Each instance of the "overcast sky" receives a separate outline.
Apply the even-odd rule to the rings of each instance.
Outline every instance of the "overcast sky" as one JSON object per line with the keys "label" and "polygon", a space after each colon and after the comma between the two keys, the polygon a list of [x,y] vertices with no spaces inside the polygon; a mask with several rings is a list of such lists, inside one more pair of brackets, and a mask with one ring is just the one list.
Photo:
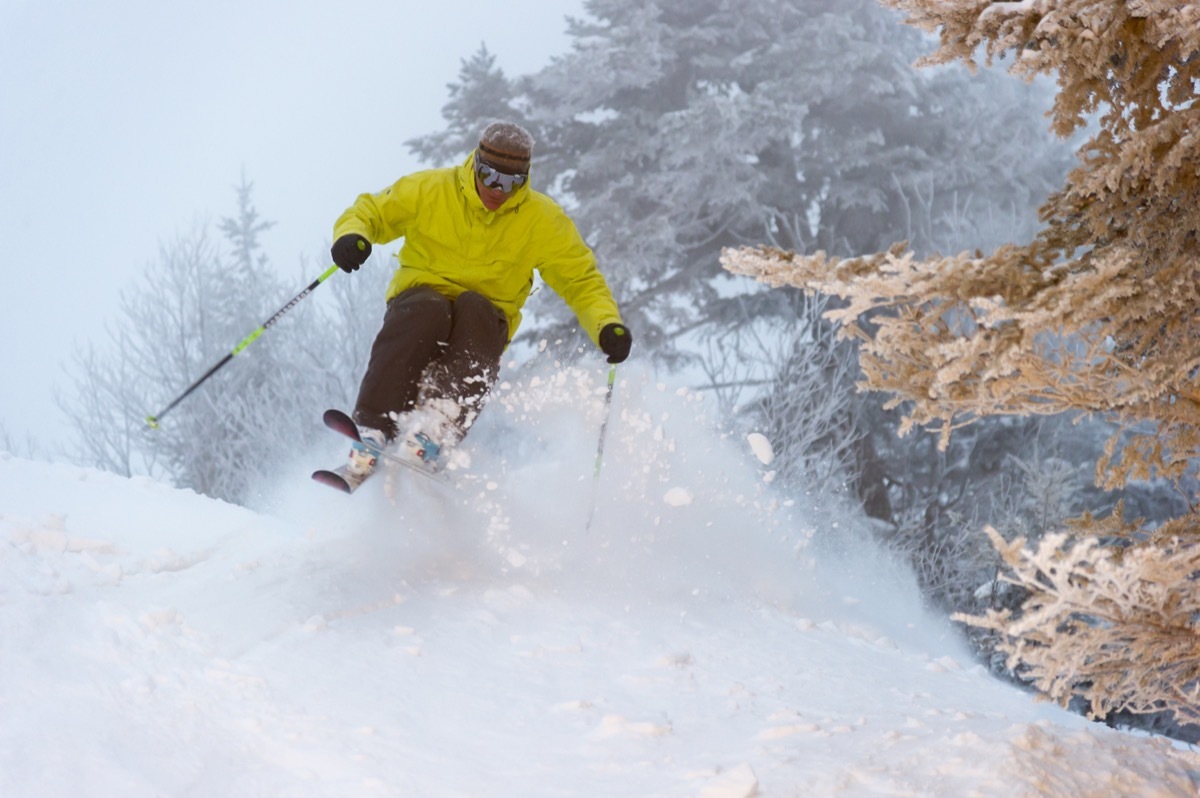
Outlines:
{"label": "overcast sky", "polygon": [[583,0],[444,0],[428,3],[394,0],[211,0],[187,5],[157,0],[0,0],[0,235],[4,280],[0,296],[0,424],[21,450],[28,434],[45,447],[65,421],[53,403],[54,389],[71,390],[63,368],[79,341],[103,337],[105,322],[116,320],[118,297],[157,256],[160,243],[235,212],[235,191],[242,169],[254,184],[254,203],[262,216],[278,223],[262,238],[267,255],[284,276],[297,272],[301,258],[324,258],[333,221],[358,193],[381,188],[419,165],[402,144],[406,139],[442,128],[440,111],[463,60],[485,43],[509,77],[535,71],[569,47],[565,17],[582,15]]}

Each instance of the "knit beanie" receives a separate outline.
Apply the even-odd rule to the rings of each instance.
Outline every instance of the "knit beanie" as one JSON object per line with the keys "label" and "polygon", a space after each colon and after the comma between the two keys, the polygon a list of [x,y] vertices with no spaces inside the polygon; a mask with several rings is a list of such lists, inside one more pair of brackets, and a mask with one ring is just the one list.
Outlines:
{"label": "knit beanie", "polygon": [[494,122],[486,127],[480,137],[478,151],[482,161],[504,174],[523,174],[529,171],[532,150],[534,142],[530,133],[519,125],[509,122]]}

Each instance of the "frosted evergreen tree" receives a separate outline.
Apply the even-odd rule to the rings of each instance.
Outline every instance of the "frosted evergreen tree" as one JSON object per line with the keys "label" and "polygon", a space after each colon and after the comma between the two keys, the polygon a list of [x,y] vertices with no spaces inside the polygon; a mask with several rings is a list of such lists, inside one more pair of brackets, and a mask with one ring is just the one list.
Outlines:
{"label": "frosted evergreen tree", "polygon": [[986,417],[1083,414],[1111,419],[1121,425],[1094,464],[1097,486],[1113,489],[1152,479],[1168,483],[1183,501],[1182,514],[1166,521],[1127,520],[1120,506],[1105,519],[1088,512],[1036,543],[1021,536],[1010,542],[996,533],[992,538],[1026,597],[1022,604],[960,619],[1003,635],[1000,649],[1047,694],[1065,705],[1082,696],[1097,717],[1122,709],[1138,714],[1166,710],[1187,721],[1200,719],[1200,649],[1195,632],[1200,483],[1195,478],[1200,449],[1196,307],[1200,298],[1200,269],[1196,260],[1197,195],[1196,86],[1200,76],[1200,10],[1185,3],[988,3],[887,0],[909,14],[912,23],[940,34],[940,46],[926,64],[1012,56],[1017,75],[1055,75],[1054,131],[1065,137],[1093,122],[1077,166],[1040,211],[1046,225],[1029,239],[984,252],[922,258],[899,241],[883,251],[846,258],[823,252],[804,254],[767,246],[727,251],[726,267],[776,285],[800,286],[841,298],[847,304],[835,317],[862,341],[862,382],[907,409],[903,430],[930,426],[944,449],[965,428]]}
{"label": "frosted evergreen tree", "polygon": [[[890,427],[872,438],[863,427],[894,424],[853,397],[852,346],[831,342],[832,331],[799,293],[763,292],[722,274],[717,257],[723,246],[766,239],[790,248],[850,251],[903,236],[925,251],[961,246],[962,240],[1001,242],[1016,228],[1033,228],[1035,207],[1065,170],[1066,150],[1051,143],[1029,150],[1028,140],[1046,141],[1041,109],[1049,106],[1050,93],[985,74],[988,91],[973,91],[968,77],[952,70],[918,72],[910,66],[925,46],[922,37],[872,0],[761,0],[678,3],[595,0],[584,5],[588,18],[570,21],[571,51],[534,75],[507,80],[485,48],[464,64],[444,112],[449,129],[412,142],[415,151],[441,166],[473,148],[481,121],[500,115],[521,120],[537,137],[534,185],[567,205],[598,256],[638,336],[639,352],[699,368],[725,408],[748,407],[800,473],[822,468],[804,455],[812,441],[839,442],[827,453],[835,461],[849,460],[857,491],[875,516],[893,519],[892,501],[924,503],[917,495],[888,497],[889,468],[907,469],[907,452],[875,452],[881,442],[897,450]],[[533,297],[524,334],[570,340],[574,326],[560,308]],[[785,331],[800,317],[807,329]],[[838,435],[828,425],[840,417]]]}
{"label": "frosted evergreen tree", "polygon": [[[970,77],[953,70],[917,72],[911,65],[926,46],[922,36],[872,0],[651,3],[606,0],[585,5],[594,19],[572,24],[573,51],[519,85],[540,142],[538,182],[558,187],[613,280],[644,346],[675,363],[684,358],[700,366],[730,407],[749,406],[758,424],[809,480],[822,468],[808,460],[814,442],[848,467],[851,484],[870,514],[892,521],[916,507],[936,528],[947,511],[940,484],[910,481],[909,442],[895,443],[893,420],[855,394],[851,346],[832,342],[832,332],[798,292],[774,297],[730,282],[717,263],[721,246],[764,239],[798,250],[849,251],[902,237],[926,251],[960,246],[964,240],[1002,242],[1016,229],[1033,230],[1036,206],[1067,168],[1067,148],[1051,143],[1029,148],[1028,141],[1048,142],[1042,111],[1050,105],[1050,92],[985,73],[977,79],[989,88],[975,92]],[[968,472],[955,468],[956,496],[969,497]],[[1005,428],[987,437],[1014,446],[1022,439]]]}
{"label": "frosted evergreen tree", "polygon": [[414,139],[406,142],[413,152],[432,165],[445,166],[461,159],[477,145],[480,132],[490,122],[501,118],[521,124],[526,121],[515,105],[515,90],[511,82],[497,65],[495,56],[489,52],[485,43],[469,58],[462,61],[457,80],[446,87],[451,99],[442,107],[442,115],[448,125],[443,131]]}
{"label": "frosted evergreen tree", "polygon": [[[1065,158],[1047,178],[1042,154],[1016,156],[1016,143],[1044,129],[1033,89],[1002,82],[986,101],[966,90],[967,78],[951,70],[922,75],[910,67],[922,48],[922,37],[872,0],[750,0],[709,0],[689,4],[594,0],[584,6],[593,19],[571,23],[572,51],[518,85],[539,145],[538,184],[558,187],[624,300],[623,307],[647,344],[668,350],[699,325],[743,321],[747,310],[721,272],[717,257],[722,247],[766,238],[790,249],[850,252],[905,236],[928,250],[956,242],[963,228],[995,222],[1032,225],[1034,208],[1065,170]],[[1044,153],[1066,156],[1051,146]]]}

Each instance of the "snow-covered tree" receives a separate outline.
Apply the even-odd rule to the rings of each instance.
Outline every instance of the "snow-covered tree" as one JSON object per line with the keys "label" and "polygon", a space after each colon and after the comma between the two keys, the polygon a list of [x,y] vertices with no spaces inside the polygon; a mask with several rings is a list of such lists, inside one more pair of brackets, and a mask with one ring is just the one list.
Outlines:
{"label": "snow-covered tree", "polygon": [[[1046,195],[1045,157],[1016,157],[1015,144],[1039,128],[1034,91],[996,83],[997,91],[984,100],[966,90],[966,79],[952,70],[920,74],[910,68],[923,40],[871,0],[706,0],[688,3],[593,0],[584,6],[593,19],[572,24],[573,50],[518,84],[518,100],[539,139],[538,183],[558,187],[587,238],[595,246],[644,345],[662,355],[679,350],[704,325],[740,322],[742,294],[719,269],[721,247],[766,239],[794,250],[860,251],[901,236],[924,236],[927,248],[949,242],[971,213],[1014,216],[1014,225]],[[973,124],[980,114],[996,119],[998,127]]]}
{"label": "snow-covered tree", "polygon": [[[1050,142],[1029,152],[1027,145],[1042,127],[1043,91],[988,74],[988,93],[971,92],[968,78],[956,71],[915,72],[910,63],[922,50],[922,37],[871,0],[704,0],[686,3],[592,0],[584,4],[588,18],[570,21],[571,50],[535,74],[508,80],[484,48],[464,64],[444,112],[448,129],[409,143],[422,157],[442,165],[471,149],[483,121],[506,115],[528,126],[537,138],[533,183],[565,203],[597,253],[637,337],[638,352],[699,370],[711,389],[751,413],[754,426],[772,428],[780,451],[797,453],[796,472],[809,470],[809,437],[833,441],[820,433],[832,411],[843,411],[844,446],[856,438],[850,476],[872,513],[890,517],[876,436],[864,435],[864,403],[854,397],[851,379],[824,386],[802,363],[826,363],[830,353],[853,360],[853,346],[834,344],[832,328],[819,318],[785,350],[760,345],[767,330],[805,310],[801,293],[787,300],[741,285],[718,268],[722,246],[765,239],[800,250],[825,247],[848,252],[906,236],[928,250],[949,249],[964,240],[1004,241],[1013,228],[1032,230],[1033,210],[1065,169],[1065,150]],[[524,334],[569,339],[574,322],[557,303],[533,296]],[[800,424],[775,428],[805,405],[817,412]],[[872,411],[874,423],[894,423]],[[845,447],[828,455],[842,462]]]}
{"label": "snow-covered tree", "polygon": [[[953,70],[917,74],[910,67],[923,39],[871,0],[707,0],[685,3],[588,0],[586,18],[569,21],[572,49],[533,75],[509,80],[485,47],[464,63],[443,112],[448,128],[409,143],[416,153],[438,165],[456,160],[474,146],[481,124],[497,116],[510,116],[530,128],[537,139],[534,182],[569,206],[580,228],[597,252],[646,353],[676,354],[702,325],[740,321],[744,303],[718,266],[721,246],[767,239],[794,249],[832,248],[850,253],[905,235],[929,248],[946,247],[983,226],[1027,225],[1061,167],[1054,145],[1019,152],[1040,126],[1035,89],[995,79],[988,97],[967,91],[968,80]],[[570,322],[555,306],[541,307],[539,316]],[[981,115],[995,121],[987,127],[973,123]]]}
{"label": "snow-covered tree", "polygon": [[192,382],[202,371],[188,368],[188,363],[200,359],[194,349],[208,326],[200,322],[194,311],[197,296],[204,293],[205,276],[217,273],[219,253],[207,230],[201,227],[160,246],[157,260],[151,263],[134,289],[122,292],[118,319],[107,325],[107,341],[89,341],[75,352],[70,369],[76,387],[69,399],[59,400],[77,430],[80,449],[76,457],[84,463],[126,475],[162,472],[155,449],[146,435],[146,415],[159,409],[151,406],[152,398]]}
{"label": "snow-covered tree", "polygon": [[1200,571],[1200,544],[1176,538],[1156,546],[1113,547],[1095,536],[1106,528],[1111,537],[1127,538],[1138,533],[1112,516],[1106,524],[1085,516],[1088,534],[1081,539],[1061,533],[1049,535],[1033,547],[1023,537],[1010,542],[991,529],[990,536],[1012,571],[1007,579],[1027,592],[1019,612],[995,609],[984,616],[956,615],[957,620],[996,631],[1012,641],[1007,647],[1009,668],[1037,684],[1047,695],[1067,706],[1078,694],[1087,697],[1089,715],[1100,719],[1119,709],[1145,715],[1170,710],[1182,721],[1200,722],[1200,639],[1194,630],[1200,607],[1194,579]]}
{"label": "snow-covered tree", "polygon": [[423,160],[435,166],[443,166],[460,160],[477,145],[480,133],[487,124],[497,119],[504,119],[522,124],[524,120],[523,115],[514,103],[515,91],[512,83],[496,64],[496,58],[487,48],[485,43],[469,58],[462,61],[457,80],[446,87],[450,97],[440,112],[448,125],[444,130],[410,140],[406,144]]}
{"label": "snow-covered tree", "polygon": [[[299,451],[319,433],[320,411],[331,404],[348,402],[381,313],[382,287],[367,279],[335,281],[324,307],[310,301],[299,305],[171,411],[155,431],[146,426],[147,415],[158,412],[222,358],[294,294],[295,286],[286,286],[268,264],[258,237],[272,226],[261,218],[251,201],[252,185],[244,179],[237,188],[238,213],[218,222],[230,251],[224,253],[205,225],[166,244],[138,282],[122,295],[119,318],[110,324],[107,343],[90,343],[76,353],[73,369],[76,391],[64,407],[79,432],[80,461],[124,474],[166,474],[178,484],[232,502],[248,503],[260,478],[291,452]],[[374,288],[373,303],[363,295]]]}
{"label": "snow-covered tree", "polygon": [[744,321],[715,330],[703,340],[707,349],[699,359],[705,386],[715,394],[722,418],[746,417],[747,425],[773,442],[775,479],[820,495],[847,494],[848,487],[877,518],[891,515],[876,502],[887,501],[886,495],[870,496],[879,485],[878,475],[862,474],[862,464],[874,461],[874,456],[862,451],[871,445],[863,397],[852,389],[856,372],[854,347],[835,339],[827,322],[821,319],[823,303],[806,301],[797,293],[781,293],[780,301],[795,303],[787,321],[780,310],[755,318],[748,306]]}
{"label": "snow-covered tree", "polygon": [[[1057,540],[1053,581],[1077,586],[1072,600],[1102,608],[1109,595],[1096,576],[1097,561],[1105,561],[1105,583],[1118,591],[1162,591],[1139,612],[1098,613],[1093,621],[1057,632],[1049,628],[1066,617],[1031,603],[1027,613],[1043,623],[1008,623],[1009,652],[1022,659],[1037,647],[1036,683],[1056,698],[1076,689],[1096,707],[1143,706],[1180,697],[1193,702],[1195,670],[1172,660],[1182,650],[1163,644],[1155,625],[1172,623],[1195,587],[1194,548],[1200,541],[1194,475],[1200,452],[1200,268],[1195,246],[1200,222],[1200,110],[1194,101],[1200,74],[1200,6],[1173,2],[1106,2],[1026,0],[1021,2],[885,0],[909,14],[911,23],[939,32],[942,47],[925,61],[936,63],[1011,55],[1018,75],[1056,75],[1059,87],[1052,114],[1055,132],[1068,136],[1095,117],[1094,132],[1079,152],[1080,164],[1041,209],[1045,226],[1030,242],[949,257],[922,258],[900,243],[878,254],[849,258],[761,247],[727,251],[726,268],[778,285],[797,286],[841,297],[848,305],[830,314],[863,343],[861,363],[867,387],[888,392],[906,411],[905,427],[934,425],[947,445],[952,431],[986,416],[1048,414],[1075,411],[1115,418],[1130,434],[1113,438],[1097,466],[1097,480],[1107,488],[1150,477],[1168,479],[1189,495],[1192,512],[1154,529],[1083,519],[1073,527],[1074,535],[1110,542],[1117,526],[1130,549],[1119,556],[1088,542]],[[1092,670],[1115,658],[1128,665],[1137,696]],[[1051,555],[1041,549],[1030,561],[1039,569]]]}

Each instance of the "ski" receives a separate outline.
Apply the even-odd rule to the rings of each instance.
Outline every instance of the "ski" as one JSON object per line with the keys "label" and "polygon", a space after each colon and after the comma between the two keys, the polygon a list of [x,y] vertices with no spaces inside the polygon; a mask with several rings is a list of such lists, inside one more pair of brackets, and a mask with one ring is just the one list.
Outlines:
{"label": "ski", "polygon": [[356,441],[361,441],[357,425],[349,415],[342,411],[337,409],[327,409],[323,415],[323,422],[328,428]]}
{"label": "ski", "polygon": [[[349,474],[344,464],[334,469],[323,469],[313,472],[312,479],[322,484],[330,486],[349,494],[353,493],[371,474],[358,478]],[[352,440],[361,442],[357,425],[349,415],[339,409],[329,409],[323,413],[323,422],[328,428]],[[440,475],[392,453],[382,450],[375,455],[391,463],[405,468],[435,482],[445,482]]]}
{"label": "ski", "polygon": [[357,480],[350,477],[344,465],[332,470],[321,469],[313,472],[312,479],[317,482],[339,490],[350,495],[364,482],[365,478]]}

